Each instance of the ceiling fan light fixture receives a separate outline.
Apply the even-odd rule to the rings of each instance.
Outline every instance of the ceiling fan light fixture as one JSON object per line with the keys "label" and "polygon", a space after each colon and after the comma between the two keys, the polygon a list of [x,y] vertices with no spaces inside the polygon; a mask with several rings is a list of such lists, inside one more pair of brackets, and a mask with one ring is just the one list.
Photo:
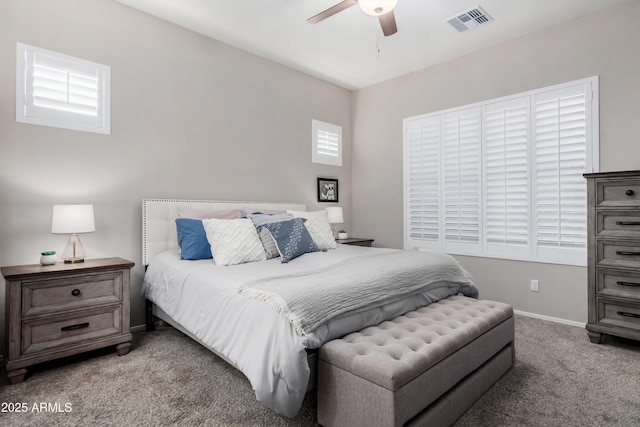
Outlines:
{"label": "ceiling fan light fixture", "polygon": [[386,14],[394,10],[398,0],[358,0],[358,4],[361,9],[365,14],[373,16],[378,16]]}

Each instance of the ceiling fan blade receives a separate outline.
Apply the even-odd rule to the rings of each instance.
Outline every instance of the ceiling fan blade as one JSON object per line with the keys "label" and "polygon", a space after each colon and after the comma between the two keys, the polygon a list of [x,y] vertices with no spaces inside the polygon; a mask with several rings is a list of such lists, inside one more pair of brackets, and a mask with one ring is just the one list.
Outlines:
{"label": "ceiling fan blade", "polygon": [[393,10],[378,17],[384,36],[389,36],[395,34],[397,31],[397,27],[395,18]]}
{"label": "ceiling fan blade", "polygon": [[338,13],[348,8],[357,4],[357,0],[345,0],[327,9],[306,20],[310,23],[313,24],[317,23]]}

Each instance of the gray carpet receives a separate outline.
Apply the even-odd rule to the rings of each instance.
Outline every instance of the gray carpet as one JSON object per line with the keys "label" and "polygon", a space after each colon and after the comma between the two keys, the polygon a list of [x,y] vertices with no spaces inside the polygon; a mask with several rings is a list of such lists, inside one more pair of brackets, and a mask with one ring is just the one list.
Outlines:
{"label": "gray carpet", "polygon": [[[5,411],[9,402],[27,403],[27,413],[0,412],[0,426],[164,426],[168,425],[207,426],[316,426],[314,392],[308,394],[300,413],[294,420],[279,416],[256,401],[250,385],[243,375],[207,350],[171,328],[163,328],[151,333],[135,333],[132,352],[119,358],[112,349],[41,365],[33,369],[24,383],[8,386],[3,376],[0,388],[0,401]],[[609,337],[604,345],[590,344],[584,329],[525,317],[516,316],[516,345],[517,361],[513,368],[456,423],[457,427],[476,426],[640,426],[640,342]],[[49,411],[37,412],[32,407],[41,403],[49,404]]]}

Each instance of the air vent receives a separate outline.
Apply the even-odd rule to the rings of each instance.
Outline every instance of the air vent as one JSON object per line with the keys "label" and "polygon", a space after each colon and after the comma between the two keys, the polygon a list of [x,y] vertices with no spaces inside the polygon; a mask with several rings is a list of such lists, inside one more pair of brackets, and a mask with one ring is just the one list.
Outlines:
{"label": "air vent", "polygon": [[481,25],[491,22],[493,19],[479,6],[478,6],[461,13],[447,20],[447,22],[460,32],[474,29]]}

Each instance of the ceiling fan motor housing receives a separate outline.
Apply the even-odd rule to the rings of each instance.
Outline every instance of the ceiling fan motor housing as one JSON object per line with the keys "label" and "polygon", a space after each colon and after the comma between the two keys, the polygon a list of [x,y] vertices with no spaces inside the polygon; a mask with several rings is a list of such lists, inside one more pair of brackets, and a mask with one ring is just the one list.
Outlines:
{"label": "ceiling fan motor housing", "polygon": [[358,4],[362,11],[367,14],[373,16],[378,16],[383,15],[392,11],[395,7],[397,3],[397,0],[358,0]]}

